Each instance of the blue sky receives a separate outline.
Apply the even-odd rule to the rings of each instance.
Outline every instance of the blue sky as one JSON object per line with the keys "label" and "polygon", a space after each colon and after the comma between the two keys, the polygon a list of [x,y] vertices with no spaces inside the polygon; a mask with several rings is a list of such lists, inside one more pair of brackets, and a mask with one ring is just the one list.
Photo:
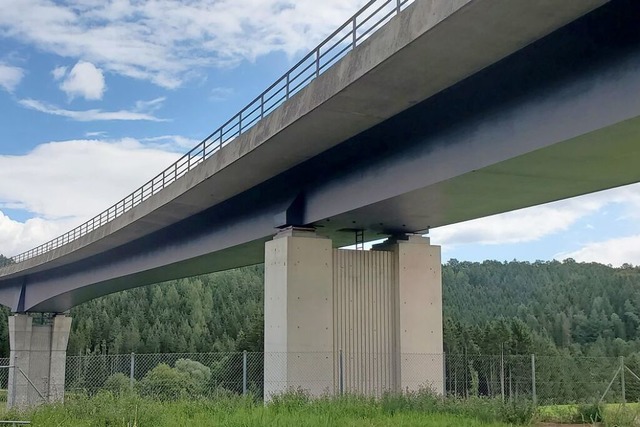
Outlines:
{"label": "blue sky", "polygon": [[[49,240],[98,213],[154,176],[240,109],[366,2],[362,0],[195,0],[186,4],[177,0],[136,1],[126,0],[0,0],[0,223],[0,253],[12,255]],[[572,257],[580,261],[640,264],[640,188],[632,186],[433,230],[432,242],[443,245],[444,259],[477,260],[543,260]]]}

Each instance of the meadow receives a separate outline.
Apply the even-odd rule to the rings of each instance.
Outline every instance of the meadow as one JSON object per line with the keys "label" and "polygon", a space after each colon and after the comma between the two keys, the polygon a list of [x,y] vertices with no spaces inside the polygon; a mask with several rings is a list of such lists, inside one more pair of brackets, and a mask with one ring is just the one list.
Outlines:
{"label": "meadow", "polygon": [[611,427],[631,427],[639,425],[640,404],[576,405],[558,405],[534,407],[530,402],[503,402],[499,399],[473,398],[465,400],[451,398],[443,399],[428,393],[416,393],[401,395],[388,395],[378,399],[356,396],[331,397],[312,399],[302,393],[290,393],[277,397],[266,406],[258,399],[227,394],[199,399],[165,400],[141,396],[135,393],[121,394],[103,391],[93,396],[70,394],[64,404],[44,405],[27,411],[9,410],[0,411],[0,420],[29,420],[32,426],[81,427],[162,427],[195,426],[201,427],[218,426],[239,427],[262,426],[335,426],[372,427],[383,426],[406,427],[418,426],[431,427],[494,427],[556,425],[570,423]]}
{"label": "meadow", "polygon": [[425,395],[403,396],[389,396],[376,400],[360,397],[324,398],[311,400],[307,396],[297,393],[277,397],[267,406],[255,399],[230,396],[197,400],[162,401],[135,395],[118,396],[108,392],[102,392],[92,397],[74,396],[62,405],[44,405],[28,412],[7,411],[0,415],[0,419],[29,420],[33,426],[114,427],[132,427],[223,426],[234,427],[263,426],[368,426],[483,427],[501,427],[528,424],[532,413],[528,406],[523,407],[479,399],[473,402],[445,401]]}

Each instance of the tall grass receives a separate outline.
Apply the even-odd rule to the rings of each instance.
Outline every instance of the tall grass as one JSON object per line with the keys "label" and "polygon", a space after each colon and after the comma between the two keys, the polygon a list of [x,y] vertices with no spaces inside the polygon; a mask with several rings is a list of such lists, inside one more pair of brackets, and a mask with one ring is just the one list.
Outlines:
{"label": "tall grass", "polygon": [[256,399],[233,396],[223,396],[212,399],[164,402],[135,395],[117,396],[108,392],[103,392],[91,397],[76,396],[70,399],[63,405],[45,405],[26,413],[10,412],[1,415],[5,419],[30,419],[33,426],[114,427],[135,427],[218,426],[240,427],[257,426],[382,426],[405,427],[417,426],[436,427],[501,427],[528,423],[532,414],[528,408],[494,400],[476,399],[464,402],[456,400],[438,398],[427,393],[418,393],[403,395],[387,395],[380,399],[375,399],[359,396],[311,399],[303,393],[289,393],[275,398],[266,406]]}

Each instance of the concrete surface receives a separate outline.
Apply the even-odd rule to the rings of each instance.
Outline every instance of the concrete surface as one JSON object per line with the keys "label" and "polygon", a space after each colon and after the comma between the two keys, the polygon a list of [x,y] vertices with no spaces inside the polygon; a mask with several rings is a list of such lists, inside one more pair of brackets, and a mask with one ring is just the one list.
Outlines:
{"label": "concrete surface", "polygon": [[376,247],[374,251],[359,251],[332,249],[331,241],[311,231],[286,229],[265,245],[265,399],[287,390],[303,389],[316,396],[338,392],[342,383],[344,392],[379,396],[386,391],[414,391],[427,387],[440,394],[444,393],[444,382],[441,266],[440,247],[429,245],[429,239],[413,235],[399,237]]}
{"label": "concrete surface", "polygon": [[18,368],[9,368],[9,376],[7,394],[7,407],[26,407],[41,404],[47,402],[60,402],[64,400],[66,353],[72,318],[61,315],[55,316],[50,324],[40,325],[33,325],[33,318],[23,314],[9,316],[10,359],[10,364]]}

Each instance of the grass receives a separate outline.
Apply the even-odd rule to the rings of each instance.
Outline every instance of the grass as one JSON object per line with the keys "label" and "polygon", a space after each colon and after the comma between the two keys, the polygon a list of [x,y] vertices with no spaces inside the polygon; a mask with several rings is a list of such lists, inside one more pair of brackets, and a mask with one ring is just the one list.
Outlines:
{"label": "grass", "polygon": [[630,427],[640,425],[640,403],[628,403],[624,405],[620,404],[604,404],[600,405],[599,410],[601,420],[594,419],[594,410],[598,405],[594,404],[588,405],[556,405],[542,406],[537,409],[536,419],[544,422],[567,423],[585,423],[592,424],[592,421],[601,421],[602,426]]}
{"label": "grass", "polygon": [[516,407],[510,407],[499,402],[479,399],[468,402],[438,399],[427,395],[401,396],[387,396],[379,400],[349,396],[337,399],[333,398],[311,399],[299,393],[279,397],[266,406],[252,399],[237,397],[224,397],[202,400],[164,402],[134,395],[121,397],[105,392],[92,397],[77,397],[69,400],[63,405],[45,405],[26,413],[6,412],[0,415],[1,419],[19,419],[30,420],[33,426],[114,427],[133,427],[222,426],[235,427],[264,426],[341,426],[366,427],[383,426],[406,427],[420,426],[431,427],[508,427],[516,424],[500,422],[519,413]]}

